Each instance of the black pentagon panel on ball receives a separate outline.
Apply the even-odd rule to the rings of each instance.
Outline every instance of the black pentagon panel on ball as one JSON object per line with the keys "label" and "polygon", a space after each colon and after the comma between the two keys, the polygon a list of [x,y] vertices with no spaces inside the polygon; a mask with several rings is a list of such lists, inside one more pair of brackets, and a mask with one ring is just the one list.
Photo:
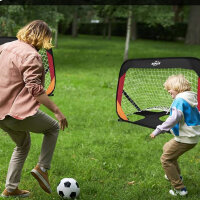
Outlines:
{"label": "black pentagon panel on ball", "polygon": [[72,192],[70,195],[70,196],[73,200],[76,196],[76,192]]}
{"label": "black pentagon panel on ball", "polygon": [[59,191],[59,194],[63,199],[64,195],[63,191]]}
{"label": "black pentagon panel on ball", "polygon": [[71,183],[67,181],[67,182],[64,183],[65,188],[66,187],[70,187],[71,185]]}
{"label": "black pentagon panel on ball", "polygon": [[76,181],[77,188],[79,188],[79,185]]}

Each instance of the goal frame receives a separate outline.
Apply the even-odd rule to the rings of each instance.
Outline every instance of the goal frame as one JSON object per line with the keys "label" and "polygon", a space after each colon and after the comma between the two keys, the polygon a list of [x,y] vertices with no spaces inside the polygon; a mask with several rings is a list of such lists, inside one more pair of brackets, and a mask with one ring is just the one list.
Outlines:
{"label": "goal frame", "polygon": [[[168,114],[166,111],[156,112],[148,111],[144,110],[140,110],[139,106],[135,103],[133,99],[124,91],[124,83],[126,78],[126,74],[127,72],[130,68],[155,69],[178,68],[193,70],[197,74],[198,78],[197,83],[197,93],[198,109],[200,112],[200,59],[193,57],[168,57],[164,58],[146,58],[130,59],[124,62],[121,67],[119,74],[117,89],[116,98],[116,111],[119,118],[119,121],[127,122],[139,125],[150,128],[156,128],[156,126],[164,122],[159,119],[159,118]],[[137,109],[137,112],[132,113],[134,114],[144,116],[144,119],[133,121],[129,120],[129,118],[128,118],[123,110],[121,103],[122,103],[122,98],[123,94],[129,102]]]}

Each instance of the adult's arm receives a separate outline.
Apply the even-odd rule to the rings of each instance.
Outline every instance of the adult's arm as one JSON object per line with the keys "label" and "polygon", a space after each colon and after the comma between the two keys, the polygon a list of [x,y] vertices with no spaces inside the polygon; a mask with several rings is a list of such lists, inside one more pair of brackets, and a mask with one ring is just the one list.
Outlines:
{"label": "adult's arm", "polygon": [[66,118],[62,113],[57,106],[46,94],[41,81],[41,78],[43,74],[44,70],[42,65],[42,61],[40,56],[35,55],[32,55],[28,56],[23,64],[22,66],[21,64],[21,70],[23,75],[23,79],[26,87],[31,95],[41,104],[42,104],[46,107],[51,111],[52,111],[59,122],[60,128],[62,130],[64,130],[68,125]]}
{"label": "adult's arm", "polygon": [[35,97],[35,98],[39,103],[44,105],[46,107],[51,111],[52,111],[59,122],[60,128],[62,130],[64,130],[66,126],[67,127],[68,127],[68,123],[65,116],[63,114],[59,109],[55,103],[45,94],[47,93],[44,93],[40,95]]}

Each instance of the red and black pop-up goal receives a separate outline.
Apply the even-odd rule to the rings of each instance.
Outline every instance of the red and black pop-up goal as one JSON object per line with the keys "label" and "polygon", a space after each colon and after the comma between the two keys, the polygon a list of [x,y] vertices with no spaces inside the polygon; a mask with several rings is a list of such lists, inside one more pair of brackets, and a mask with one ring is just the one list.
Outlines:
{"label": "red and black pop-up goal", "polygon": [[[163,84],[169,76],[178,74],[182,74],[190,81],[191,85],[193,91],[197,93],[198,102],[200,102],[200,59],[195,58],[191,57],[185,57],[183,58],[179,57],[173,58],[157,58],[135,59],[131,59],[124,62],[121,67],[119,75],[116,99],[116,110],[119,117],[119,120],[132,123],[151,128],[157,128],[155,127],[163,122],[162,117],[168,114],[171,104],[173,100],[166,90],[165,92]],[[198,104],[198,108],[200,111],[200,104]]]}

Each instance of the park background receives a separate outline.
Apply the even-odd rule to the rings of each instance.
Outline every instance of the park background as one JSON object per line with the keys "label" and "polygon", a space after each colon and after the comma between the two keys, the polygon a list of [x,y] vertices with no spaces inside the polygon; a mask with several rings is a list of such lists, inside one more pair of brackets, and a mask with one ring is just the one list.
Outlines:
{"label": "park background", "polygon": [[[162,153],[162,145],[173,136],[166,134],[161,135],[154,140],[150,139],[149,135],[153,130],[135,125],[118,122],[116,111],[116,94],[119,71],[122,64],[126,59],[136,58],[169,57],[199,57],[200,51],[200,6],[194,5],[128,5],[76,5],[72,6],[64,5],[57,6],[41,5],[1,5],[0,10],[0,36],[15,36],[18,29],[30,21],[37,19],[41,19],[47,22],[53,31],[54,55],[56,70],[56,90],[51,98],[60,108],[67,118],[70,127],[60,134],[52,163],[52,168],[49,172],[53,195],[48,195],[41,190],[35,180],[31,177],[30,172],[37,162],[42,140],[42,135],[31,134],[32,146],[23,170],[20,188],[32,191],[30,199],[40,200],[51,199],[59,199],[56,190],[56,186],[63,177],[73,177],[79,182],[81,193],[79,199],[84,200],[130,200],[135,199],[140,200],[158,199],[162,200],[171,199],[169,195],[170,184],[164,178],[164,174],[159,160]],[[199,145],[197,147],[184,155],[180,160],[184,180],[189,192],[188,199],[199,199],[199,164],[200,159],[199,152]],[[1,131],[0,150],[0,190],[3,192],[8,163],[15,145],[6,134]],[[43,105],[41,109],[54,117]]]}

